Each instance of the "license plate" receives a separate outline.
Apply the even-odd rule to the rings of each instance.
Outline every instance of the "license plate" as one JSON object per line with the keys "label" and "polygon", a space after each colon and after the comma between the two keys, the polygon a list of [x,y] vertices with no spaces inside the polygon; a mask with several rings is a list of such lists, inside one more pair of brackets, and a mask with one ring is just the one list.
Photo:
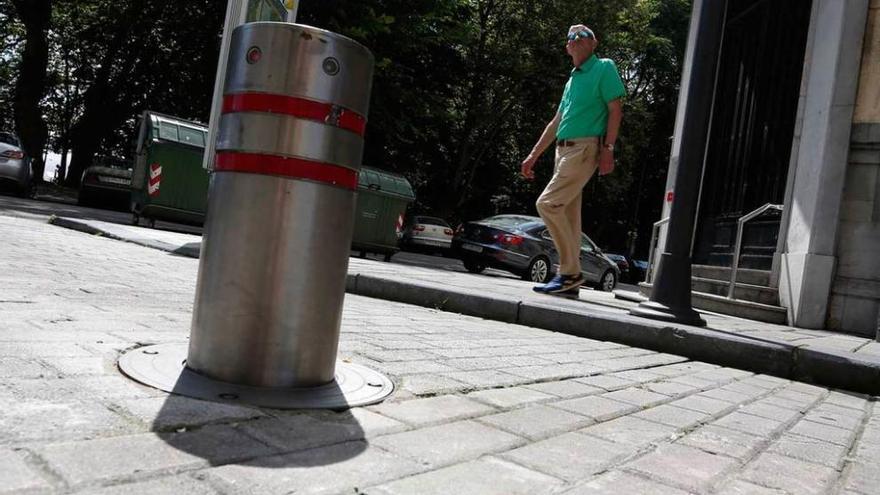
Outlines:
{"label": "license plate", "polygon": [[112,177],[99,177],[100,182],[110,183],[111,184],[126,185],[126,186],[130,185],[130,180],[122,178]]}
{"label": "license plate", "polygon": [[469,244],[462,244],[462,249],[470,251],[479,253],[483,251],[483,247]]}

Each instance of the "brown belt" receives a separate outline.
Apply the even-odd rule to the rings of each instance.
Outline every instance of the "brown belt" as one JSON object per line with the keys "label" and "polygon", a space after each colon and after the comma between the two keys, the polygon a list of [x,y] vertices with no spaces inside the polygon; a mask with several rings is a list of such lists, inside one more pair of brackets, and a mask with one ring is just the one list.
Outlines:
{"label": "brown belt", "polygon": [[563,139],[561,140],[557,140],[557,146],[559,147],[563,147],[572,146],[578,143],[572,140],[567,140]]}

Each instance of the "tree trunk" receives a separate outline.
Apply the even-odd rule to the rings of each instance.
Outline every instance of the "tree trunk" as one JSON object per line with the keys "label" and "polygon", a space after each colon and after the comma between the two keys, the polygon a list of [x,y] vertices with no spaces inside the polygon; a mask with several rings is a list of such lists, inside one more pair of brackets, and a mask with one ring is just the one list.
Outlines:
{"label": "tree trunk", "polygon": [[42,116],[41,101],[46,90],[48,59],[48,33],[51,17],[51,0],[11,0],[25,28],[25,45],[15,92],[14,107],[15,125],[25,151],[31,157],[35,182],[42,182],[45,167],[44,152],[48,136],[48,128]]}

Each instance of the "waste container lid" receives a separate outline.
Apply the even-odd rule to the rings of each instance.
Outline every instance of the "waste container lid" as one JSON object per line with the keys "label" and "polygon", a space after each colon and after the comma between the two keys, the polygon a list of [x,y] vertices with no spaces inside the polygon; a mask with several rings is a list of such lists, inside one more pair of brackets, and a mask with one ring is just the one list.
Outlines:
{"label": "waste container lid", "polygon": [[154,112],[146,112],[149,118],[151,131],[151,140],[157,140],[169,142],[173,142],[200,148],[204,148],[206,144],[208,128],[201,124],[185,120],[171,116],[161,114]]}
{"label": "waste container lid", "polygon": [[407,179],[400,175],[378,169],[366,167],[362,167],[359,174],[359,189],[368,189],[389,195],[394,195],[402,197],[410,201],[415,200],[415,196],[411,185]]}

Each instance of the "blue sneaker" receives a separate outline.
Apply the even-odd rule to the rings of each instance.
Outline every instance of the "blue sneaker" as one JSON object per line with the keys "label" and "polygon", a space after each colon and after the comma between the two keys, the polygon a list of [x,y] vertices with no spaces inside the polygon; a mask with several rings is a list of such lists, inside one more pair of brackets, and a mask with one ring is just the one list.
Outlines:
{"label": "blue sneaker", "polygon": [[556,275],[551,281],[546,284],[544,284],[533,287],[533,291],[540,293],[549,293],[553,290],[557,290],[562,287],[564,277],[560,275]]}
{"label": "blue sneaker", "polygon": [[577,291],[581,285],[586,281],[581,273],[574,275],[558,275],[541,289],[535,288],[536,291],[548,294],[575,293],[572,291]]}

